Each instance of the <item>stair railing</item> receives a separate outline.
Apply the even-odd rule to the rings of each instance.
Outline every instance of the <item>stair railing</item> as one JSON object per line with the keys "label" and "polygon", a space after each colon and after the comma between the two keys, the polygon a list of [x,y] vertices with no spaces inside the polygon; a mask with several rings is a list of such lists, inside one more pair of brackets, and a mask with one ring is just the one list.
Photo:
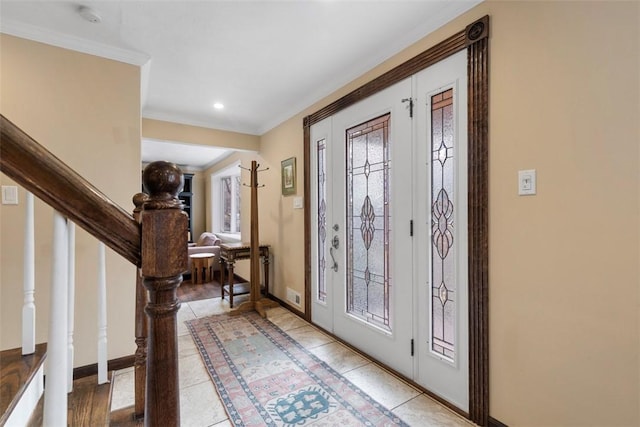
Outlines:
{"label": "stair railing", "polygon": [[36,321],[35,288],[35,242],[34,199],[33,194],[27,192],[25,203],[25,222],[23,264],[23,292],[24,298],[22,312],[22,354],[25,355],[34,353],[36,341],[35,334]]}
{"label": "stair railing", "polygon": [[[0,114],[0,170],[37,197],[55,209],[54,234],[62,232],[66,217],[129,261],[140,268],[143,284],[147,291],[145,310],[148,326],[139,328],[148,330],[146,366],[146,398],[144,402],[144,423],[149,426],[162,425],[180,425],[180,417],[176,314],[180,306],[176,293],[187,265],[187,217],[177,196],[183,184],[183,174],[178,167],[168,162],[155,162],[146,167],[142,178],[149,193],[149,197],[135,196],[142,201],[138,221],[5,117]],[[54,304],[67,310],[67,290]],[[66,342],[67,322],[58,328],[63,334],[61,342]],[[67,248],[62,246],[53,252],[54,257],[66,254]],[[59,381],[66,385],[64,374]],[[53,378],[48,377],[47,388]],[[54,271],[54,277],[63,274]]]}
{"label": "stair railing", "polygon": [[68,283],[67,296],[67,381],[67,393],[73,392],[73,370],[75,353],[74,342],[75,299],[75,224],[68,220],[67,229],[67,237],[68,259],[67,269],[68,275],[67,279]]}
{"label": "stair railing", "polygon": [[[67,226],[56,228],[52,245],[57,256],[53,258],[51,292],[49,325],[58,325],[49,329],[49,350],[48,377],[51,387],[47,388],[44,416],[47,425],[66,425],[66,409],[67,400],[66,393],[73,392],[74,340],[75,288],[75,224],[67,219],[62,218]],[[35,285],[35,219],[33,194],[27,192],[25,199],[25,219],[23,273],[23,290],[24,298],[22,310],[22,355],[29,355],[35,353],[35,326],[36,322]],[[98,282],[99,288],[98,311],[100,313],[98,327],[98,384],[108,383],[107,374],[106,281],[104,243],[100,242],[98,254]],[[29,402],[20,407],[19,414],[12,414],[10,424],[21,424],[34,408],[37,402],[31,396]],[[66,292],[66,312],[60,303]],[[55,212],[54,223],[58,226],[59,213]],[[67,324],[65,341],[62,325]],[[66,257],[60,251],[66,247]],[[66,378],[62,381],[63,371]]]}
{"label": "stair railing", "polygon": [[45,390],[43,422],[44,426],[54,426],[64,421],[65,425],[67,420],[67,338],[68,290],[68,273],[67,220],[58,212],[54,212],[53,225],[52,276],[49,324],[49,331],[47,349],[47,378]]}

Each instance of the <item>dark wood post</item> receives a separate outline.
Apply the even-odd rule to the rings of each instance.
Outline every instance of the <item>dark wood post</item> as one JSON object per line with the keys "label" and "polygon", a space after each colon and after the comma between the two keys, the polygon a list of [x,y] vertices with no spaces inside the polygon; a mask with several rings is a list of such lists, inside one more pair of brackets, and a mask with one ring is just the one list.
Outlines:
{"label": "dark wood post", "polygon": [[[135,340],[136,346],[134,370],[134,391],[135,401],[133,419],[141,419],[144,415],[145,390],[146,376],[147,350],[148,325],[146,313],[144,311],[146,305],[148,301],[147,292],[143,285],[142,274],[140,268],[136,268],[136,297],[135,320]],[[133,216],[136,221],[140,222],[144,202],[149,198],[145,193],[138,193],[133,198],[133,202],[135,207]]]}
{"label": "dark wood post", "polygon": [[142,266],[143,283],[148,292],[148,301],[145,311],[149,318],[145,410],[145,426],[179,426],[180,420],[179,384],[176,314],[180,306],[177,297],[176,290],[182,281],[182,274],[187,268],[188,217],[183,211],[178,195],[184,184],[182,171],[174,164],[166,162],[155,162],[148,165],[143,172],[144,187],[149,191],[149,198],[144,202],[141,214],[142,256]]}
{"label": "dark wood post", "polygon": [[250,183],[251,189],[251,211],[250,244],[250,282],[251,286],[250,293],[250,300],[255,302],[259,300],[261,291],[260,278],[259,231],[258,198],[257,192],[258,190],[258,165],[254,159],[251,163],[251,179]]}

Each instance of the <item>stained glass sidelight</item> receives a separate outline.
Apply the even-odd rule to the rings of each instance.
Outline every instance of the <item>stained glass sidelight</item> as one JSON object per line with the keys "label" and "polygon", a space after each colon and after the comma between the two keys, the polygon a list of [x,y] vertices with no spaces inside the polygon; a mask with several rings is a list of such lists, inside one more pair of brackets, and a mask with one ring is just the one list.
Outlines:
{"label": "stained glass sidelight", "polygon": [[389,155],[389,135],[390,113],[378,118],[346,130],[347,175],[347,311],[352,314],[366,321],[391,331],[389,306],[391,282],[389,268],[390,217],[389,208],[389,173],[391,165]]}
{"label": "stained glass sidelight", "polygon": [[453,88],[431,97],[432,134],[431,135],[432,147],[431,172],[432,182],[430,194],[432,216],[431,287],[432,338],[431,351],[453,360],[455,355],[455,322],[456,310],[455,301],[456,295],[453,226],[454,228],[454,163],[453,159],[454,145]]}
{"label": "stained glass sidelight", "polygon": [[325,245],[326,237],[326,186],[326,140],[324,139],[317,142],[317,177],[318,225],[318,276],[317,299],[322,302],[326,301],[326,257],[325,253],[326,249]]}

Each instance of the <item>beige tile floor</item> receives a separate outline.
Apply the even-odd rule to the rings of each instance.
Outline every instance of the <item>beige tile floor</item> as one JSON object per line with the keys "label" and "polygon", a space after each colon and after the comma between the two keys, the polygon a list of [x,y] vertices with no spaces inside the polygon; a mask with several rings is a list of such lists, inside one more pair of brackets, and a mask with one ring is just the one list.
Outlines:
{"label": "beige tile floor", "polygon": [[[331,338],[284,308],[276,308],[268,311],[268,318],[295,339],[302,345],[372,397],[412,426],[426,427],[430,426],[445,427],[459,426],[468,427],[473,425],[450,410],[352,350]],[[228,419],[221,401],[199,355],[196,347],[184,323],[187,320],[222,313],[229,310],[228,302],[219,298],[183,303],[178,314],[178,335],[181,419],[181,426],[203,427],[208,426],[223,427],[232,425]],[[134,385],[133,368],[117,371],[115,376],[112,405],[112,411],[133,405],[134,400],[133,383]]]}

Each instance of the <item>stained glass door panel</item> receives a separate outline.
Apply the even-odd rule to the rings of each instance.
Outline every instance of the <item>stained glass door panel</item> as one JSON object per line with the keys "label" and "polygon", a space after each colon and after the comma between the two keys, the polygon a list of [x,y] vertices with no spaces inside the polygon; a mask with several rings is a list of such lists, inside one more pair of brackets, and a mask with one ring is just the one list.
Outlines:
{"label": "stained glass door panel", "polygon": [[334,271],[330,243],[335,236],[333,227],[337,219],[334,214],[333,191],[335,177],[332,171],[334,160],[332,159],[333,147],[331,135],[332,118],[328,118],[313,125],[310,132],[310,172],[311,184],[310,210],[316,214],[311,216],[312,221],[311,230],[311,316],[314,323],[329,331],[333,331],[334,304],[335,288],[333,284],[337,276]]}
{"label": "stained glass door panel", "polygon": [[327,142],[324,138],[316,141],[316,148],[317,192],[317,238],[317,267],[318,271],[317,282],[317,287],[314,296],[319,302],[326,302],[326,274],[327,264],[326,260],[327,220],[326,179],[326,146]]}
{"label": "stained glass door panel", "polygon": [[391,331],[389,311],[389,294],[391,283],[389,264],[390,216],[389,209],[390,196],[389,185],[390,162],[389,155],[389,129],[390,113],[346,130],[347,184],[347,259],[347,312],[382,328]]}
{"label": "stained glass door panel", "polygon": [[432,247],[430,264],[431,268],[431,351],[443,356],[453,361],[455,357],[456,297],[455,267],[454,222],[454,205],[455,191],[454,180],[455,176],[454,161],[454,120],[453,89],[449,89],[431,96],[431,186],[430,191],[431,209]]}

